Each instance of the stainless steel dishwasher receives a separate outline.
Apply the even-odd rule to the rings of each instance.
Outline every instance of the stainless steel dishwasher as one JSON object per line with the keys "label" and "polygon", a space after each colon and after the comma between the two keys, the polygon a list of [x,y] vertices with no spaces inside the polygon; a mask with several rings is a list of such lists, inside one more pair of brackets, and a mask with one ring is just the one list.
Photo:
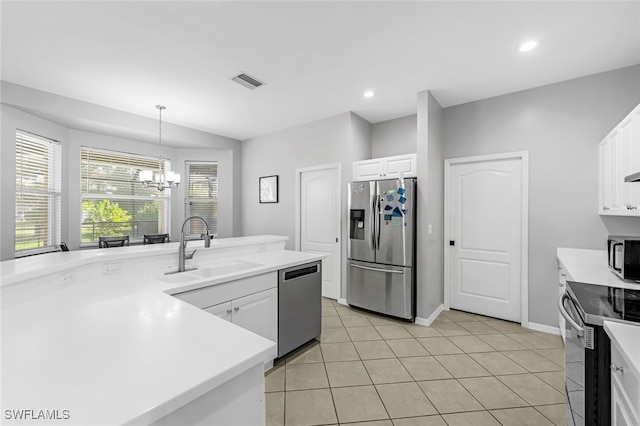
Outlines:
{"label": "stainless steel dishwasher", "polygon": [[283,356],[307,342],[313,339],[320,339],[321,330],[322,278],[321,260],[280,270],[278,276],[278,358]]}

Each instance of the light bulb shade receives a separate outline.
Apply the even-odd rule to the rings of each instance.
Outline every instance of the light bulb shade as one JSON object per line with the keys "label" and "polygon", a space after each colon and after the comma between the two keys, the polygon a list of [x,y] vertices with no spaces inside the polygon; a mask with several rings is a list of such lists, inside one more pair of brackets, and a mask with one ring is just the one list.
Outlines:
{"label": "light bulb shade", "polygon": [[139,178],[140,182],[150,182],[153,178],[153,172],[150,170],[141,170],[139,174]]}
{"label": "light bulb shade", "polygon": [[139,179],[143,187],[148,188],[148,187],[155,188],[159,191],[166,189],[174,188],[178,186],[180,182],[180,174],[172,171],[166,171],[165,173],[157,172],[150,170],[141,170],[139,173]]}

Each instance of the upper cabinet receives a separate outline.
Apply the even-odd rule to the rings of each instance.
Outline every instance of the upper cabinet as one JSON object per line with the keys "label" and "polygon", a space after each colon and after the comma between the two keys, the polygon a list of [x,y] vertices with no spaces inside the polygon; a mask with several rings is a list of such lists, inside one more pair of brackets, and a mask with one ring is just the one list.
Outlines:
{"label": "upper cabinet", "polygon": [[599,144],[599,214],[604,215],[633,216],[640,216],[640,182],[624,182],[625,176],[640,171],[640,104],[619,123]]}
{"label": "upper cabinet", "polygon": [[385,179],[391,179],[405,177],[417,177],[417,154],[406,154],[397,156],[378,158],[376,159],[357,161],[353,163],[353,181],[363,181]]}

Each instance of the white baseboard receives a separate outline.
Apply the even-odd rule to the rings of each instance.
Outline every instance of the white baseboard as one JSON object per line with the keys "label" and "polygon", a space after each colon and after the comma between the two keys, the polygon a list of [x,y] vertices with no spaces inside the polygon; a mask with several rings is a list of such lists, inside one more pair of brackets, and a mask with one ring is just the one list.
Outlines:
{"label": "white baseboard", "polygon": [[346,300],[346,298],[339,298],[337,301],[339,304],[348,306],[348,304]]}
{"label": "white baseboard", "polygon": [[416,319],[415,323],[419,325],[430,326],[444,309],[444,305],[440,304],[436,309],[430,316],[426,319],[420,317],[416,317]]}
{"label": "white baseboard", "polygon": [[557,335],[561,335],[559,327],[555,327],[536,323],[530,322],[528,327],[529,329],[542,332]]}

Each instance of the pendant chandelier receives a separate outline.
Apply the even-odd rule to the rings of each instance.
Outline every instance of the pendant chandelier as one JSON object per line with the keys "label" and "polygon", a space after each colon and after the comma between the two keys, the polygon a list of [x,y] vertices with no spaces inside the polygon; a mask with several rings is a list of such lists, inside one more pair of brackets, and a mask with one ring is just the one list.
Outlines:
{"label": "pendant chandelier", "polygon": [[[148,188],[154,188],[161,192],[167,189],[177,188],[180,182],[180,174],[169,170],[164,173],[162,172],[163,168],[162,166],[163,160],[159,157],[158,168],[157,172],[150,170],[141,170],[139,174],[139,179],[143,187]],[[160,148],[162,143],[162,111],[167,108],[162,105],[156,105],[156,107],[159,111],[159,142]]]}

